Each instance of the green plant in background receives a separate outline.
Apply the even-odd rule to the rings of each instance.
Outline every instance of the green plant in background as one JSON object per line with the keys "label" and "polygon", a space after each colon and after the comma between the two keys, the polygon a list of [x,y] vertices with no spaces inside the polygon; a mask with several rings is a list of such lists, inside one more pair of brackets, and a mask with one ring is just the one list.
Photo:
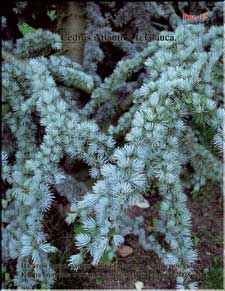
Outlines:
{"label": "green plant in background", "polygon": [[193,244],[196,248],[200,246],[201,240],[196,236],[195,236],[191,239],[193,240]]}
{"label": "green plant in background", "polygon": [[4,282],[3,288],[8,289],[12,288],[14,287],[13,283],[13,279],[11,278],[9,270],[8,271],[7,266],[3,265],[2,268],[2,282]]}
{"label": "green plant in background", "polygon": [[25,35],[28,33],[31,33],[36,31],[37,30],[26,23],[20,23],[22,24],[18,24],[18,27],[22,34]]}
{"label": "green plant in background", "polygon": [[223,264],[222,257],[220,256],[213,256],[212,261],[212,266],[208,269],[205,270],[203,274],[203,278],[205,283],[205,288],[210,289],[223,289],[224,285],[223,284],[224,277]]}
{"label": "green plant in background", "polygon": [[102,277],[97,277],[95,280],[97,286],[101,286],[103,282],[104,281],[100,278]]}
{"label": "green plant in background", "polygon": [[[50,257],[54,260],[55,253],[61,253],[57,248],[49,243],[42,224],[51,207],[57,192],[70,203],[70,211],[65,221],[73,227],[76,252],[65,259],[74,272],[89,259],[94,267],[100,264],[110,264],[117,249],[125,240],[126,234],[135,234],[146,251],[154,251],[166,266],[176,266],[179,275],[176,279],[178,289],[197,289],[197,282],[192,282],[193,264],[197,258],[194,248],[200,244],[199,238],[191,236],[191,216],[187,204],[186,187],[199,191],[210,179],[221,185],[222,179],[222,168],[221,155],[223,147],[222,126],[224,112],[219,96],[223,89],[220,72],[223,54],[223,27],[199,25],[183,25],[172,6],[143,3],[139,12],[147,11],[165,17],[175,29],[169,33],[174,41],[152,41],[139,47],[129,42],[119,42],[118,47],[122,46],[126,56],[117,63],[112,73],[103,80],[97,75],[97,64],[104,57],[99,42],[87,42],[83,62],[88,64],[91,70],[63,56],[55,55],[55,51],[62,49],[60,36],[41,29],[27,33],[28,27],[23,28],[25,36],[14,43],[3,42],[4,55],[3,72],[3,102],[10,105],[3,117],[5,147],[2,153],[3,179],[6,185],[3,219],[3,239],[4,261],[13,258],[17,263],[13,283],[20,289],[32,289],[40,285],[51,288],[56,280]],[[144,217],[128,217],[129,210],[145,193],[151,201],[151,187],[154,195],[158,195],[160,203],[156,204],[157,216],[153,218],[154,230],[147,234],[142,226]],[[110,31],[108,20],[101,15],[101,10],[95,2],[88,5],[89,31],[94,27],[98,32]],[[64,159],[68,159],[72,164],[77,161],[85,163],[93,182],[91,187],[73,177],[63,164]],[[117,16],[118,22],[123,21],[123,12],[137,6],[129,3]],[[111,120],[117,116],[120,103],[126,100],[116,124],[112,125]],[[206,128],[213,133],[206,138],[198,133]],[[101,130],[101,122],[106,119],[111,125]],[[79,105],[85,96],[90,97],[85,104]],[[29,271],[23,268],[23,264],[29,264]],[[60,255],[60,260],[64,261],[66,256]]]}
{"label": "green plant in background", "polygon": [[2,118],[1,116],[3,122],[4,119],[4,115],[8,112],[10,108],[8,104],[6,103],[4,104],[3,102],[1,109]]}
{"label": "green plant in background", "polygon": [[52,21],[53,21],[57,18],[56,11],[54,8],[53,10],[49,10],[48,9],[47,14],[51,20]]}
{"label": "green plant in background", "polygon": [[[212,180],[207,181],[207,184],[203,185],[201,188],[201,189],[192,190],[191,193],[191,194],[193,201],[198,202],[205,203],[209,201],[212,197],[212,192],[214,192],[216,194],[213,195],[217,195],[216,193],[218,193],[220,192],[220,188],[219,185]],[[201,180],[202,179],[203,182],[204,178],[203,178],[199,179]],[[222,200],[222,196],[221,199],[219,200]]]}

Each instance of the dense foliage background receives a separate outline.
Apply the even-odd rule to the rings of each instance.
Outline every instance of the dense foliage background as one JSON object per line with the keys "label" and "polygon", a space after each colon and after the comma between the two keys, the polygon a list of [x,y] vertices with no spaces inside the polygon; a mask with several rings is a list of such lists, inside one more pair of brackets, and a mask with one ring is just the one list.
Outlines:
{"label": "dense foliage background", "polygon": [[[223,232],[222,165],[223,143],[223,2],[196,2],[89,2],[85,3],[48,1],[43,2],[10,2],[2,14],[2,73],[3,85],[2,114],[2,177],[3,289],[51,288],[62,289],[95,288],[135,288],[137,281],[143,282],[145,288],[167,288],[190,289],[203,288],[222,289],[223,283]],[[208,15],[206,20],[183,20],[183,13],[190,15]],[[159,39],[164,35],[169,35],[173,41]],[[149,41],[146,35],[154,36],[156,40]],[[77,41],[77,35],[89,36]]]}

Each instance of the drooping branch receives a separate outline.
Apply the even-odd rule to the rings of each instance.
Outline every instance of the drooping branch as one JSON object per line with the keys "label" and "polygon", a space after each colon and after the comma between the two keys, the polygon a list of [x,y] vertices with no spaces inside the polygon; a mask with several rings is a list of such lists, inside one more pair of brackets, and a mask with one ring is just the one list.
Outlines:
{"label": "drooping branch", "polygon": [[23,62],[22,60],[17,58],[12,54],[3,49],[2,50],[2,58],[4,61],[9,63],[20,62],[22,63]]}

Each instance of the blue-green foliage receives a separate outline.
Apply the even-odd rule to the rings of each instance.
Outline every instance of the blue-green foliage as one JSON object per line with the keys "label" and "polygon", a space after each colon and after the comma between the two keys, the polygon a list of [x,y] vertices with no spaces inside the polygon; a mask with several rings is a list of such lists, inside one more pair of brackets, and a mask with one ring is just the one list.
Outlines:
{"label": "blue-green foliage", "polygon": [[[178,25],[174,32],[169,33],[174,36],[174,41],[156,41],[148,43],[142,51],[136,52],[134,56],[120,61],[111,75],[102,82],[96,75],[96,69],[93,64],[88,74],[81,66],[62,56],[47,56],[61,47],[59,36],[42,30],[27,34],[16,43],[15,47],[11,44],[3,43],[3,48],[9,48],[17,59],[14,63],[3,62],[3,101],[9,108],[4,114],[3,126],[10,132],[16,143],[13,150],[6,147],[2,151],[3,180],[12,186],[7,190],[3,202],[3,246],[4,262],[10,258],[17,259],[17,273],[14,279],[14,284],[23,289],[32,288],[42,283],[49,288],[54,285],[55,275],[48,258],[48,253],[57,252],[56,248],[48,243],[46,235],[43,230],[43,219],[51,207],[54,196],[51,189],[54,187],[71,202],[71,210],[66,220],[70,224],[79,222],[81,231],[75,232],[75,244],[79,252],[71,256],[68,263],[76,270],[89,252],[92,257],[92,264],[96,265],[107,256],[107,260],[111,260],[118,246],[122,244],[127,233],[135,233],[144,249],[155,251],[166,266],[176,265],[179,273],[177,280],[177,289],[196,288],[196,283],[191,283],[190,278],[197,255],[191,240],[191,216],[187,206],[186,187],[193,187],[196,191],[209,180],[222,181],[222,165],[220,156],[223,149],[222,130],[222,121],[225,112],[220,106],[220,97],[222,93],[221,74],[223,29],[215,26],[208,29],[202,25],[188,25],[179,23],[173,15],[171,22]],[[160,244],[155,233],[147,233],[140,225],[144,218],[131,219],[126,213],[138,197],[148,191],[148,185],[153,183],[157,185],[161,198],[159,217],[155,224],[156,231],[164,236],[166,247]],[[90,116],[112,99],[116,90],[125,86],[129,87],[128,94],[132,104],[120,117],[116,126],[111,125],[106,133],[102,132]],[[85,162],[90,168],[90,176],[96,180],[91,190],[66,173],[58,164],[65,155],[73,161],[78,160]],[[66,89],[62,92],[61,84],[91,94],[91,99],[83,109],[79,108]],[[143,68],[144,73],[138,82],[130,86],[129,77]],[[200,131],[211,131],[211,140],[204,141]],[[40,125],[45,128],[41,142],[36,139]],[[117,137],[124,136],[124,145],[117,146]],[[163,7],[149,4],[154,6],[160,16]],[[39,125],[33,118],[34,114],[39,115]],[[187,167],[191,165],[193,170],[190,174]]]}

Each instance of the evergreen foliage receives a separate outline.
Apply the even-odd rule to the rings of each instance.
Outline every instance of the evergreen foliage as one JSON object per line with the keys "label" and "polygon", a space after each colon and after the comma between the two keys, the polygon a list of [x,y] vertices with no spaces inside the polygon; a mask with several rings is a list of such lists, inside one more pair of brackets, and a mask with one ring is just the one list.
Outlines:
{"label": "evergreen foliage", "polygon": [[[184,24],[174,11],[171,4],[157,4],[153,2],[133,3],[129,2],[119,11],[114,20],[104,18],[97,4],[92,2],[87,8],[89,23],[87,31],[114,34],[110,26],[113,21],[119,28],[129,22],[135,10],[134,26],[147,30],[145,18],[142,13],[166,18],[173,29],[169,34],[174,37],[174,41],[153,41],[140,45],[127,41],[114,43],[123,49],[127,55],[118,63],[111,75],[103,80],[97,73],[97,64],[103,60],[103,52],[98,42],[86,42],[84,64],[80,65],[63,56],[58,56],[54,53],[61,48],[60,36],[41,29],[26,35],[15,43],[3,42],[3,50],[14,58],[7,58],[2,67],[3,101],[8,107],[3,117],[2,179],[7,186],[3,199],[3,260],[17,259],[17,273],[13,282],[20,289],[34,288],[43,284],[49,288],[53,286],[55,278],[54,271],[48,258],[49,253],[57,252],[56,247],[49,244],[42,224],[51,207],[56,190],[71,203],[70,212],[66,220],[68,224],[80,222],[82,231],[75,235],[74,242],[78,251],[70,257],[68,264],[76,270],[85,260],[87,254],[91,254],[93,266],[99,264],[105,255],[111,261],[118,246],[124,242],[124,237],[129,233],[136,234],[144,249],[154,251],[166,266],[177,266],[177,289],[195,289],[198,285],[190,279],[197,256],[191,238],[191,215],[188,209],[186,190],[191,187],[197,190],[209,180],[222,183],[223,127],[224,110],[221,105],[223,52],[223,29],[219,26],[206,27],[202,24]],[[165,240],[163,246],[153,233],[147,233],[142,227],[143,217],[130,218],[126,211],[144,194],[148,195],[151,184],[158,186],[161,201],[158,218],[155,229]],[[91,178],[95,181],[91,189],[67,173],[59,163],[65,156],[72,161],[82,161],[88,165]],[[82,109],[74,99],[67,87],[83,94],[90,94],[90,100]],[[98,125],[98,118],[106,113],[111,124],[104,132]],[[116,125],[111,123],[113,117],[118,117],[118,111],[120,115]],[[121,101],[124,105],[122,112],[118,110]],[[180,9],[184,9],[185,3],[179,5]],[[151,27],[158,27],[152,22]],[[162,30],[160,34],[169,33]]]}

